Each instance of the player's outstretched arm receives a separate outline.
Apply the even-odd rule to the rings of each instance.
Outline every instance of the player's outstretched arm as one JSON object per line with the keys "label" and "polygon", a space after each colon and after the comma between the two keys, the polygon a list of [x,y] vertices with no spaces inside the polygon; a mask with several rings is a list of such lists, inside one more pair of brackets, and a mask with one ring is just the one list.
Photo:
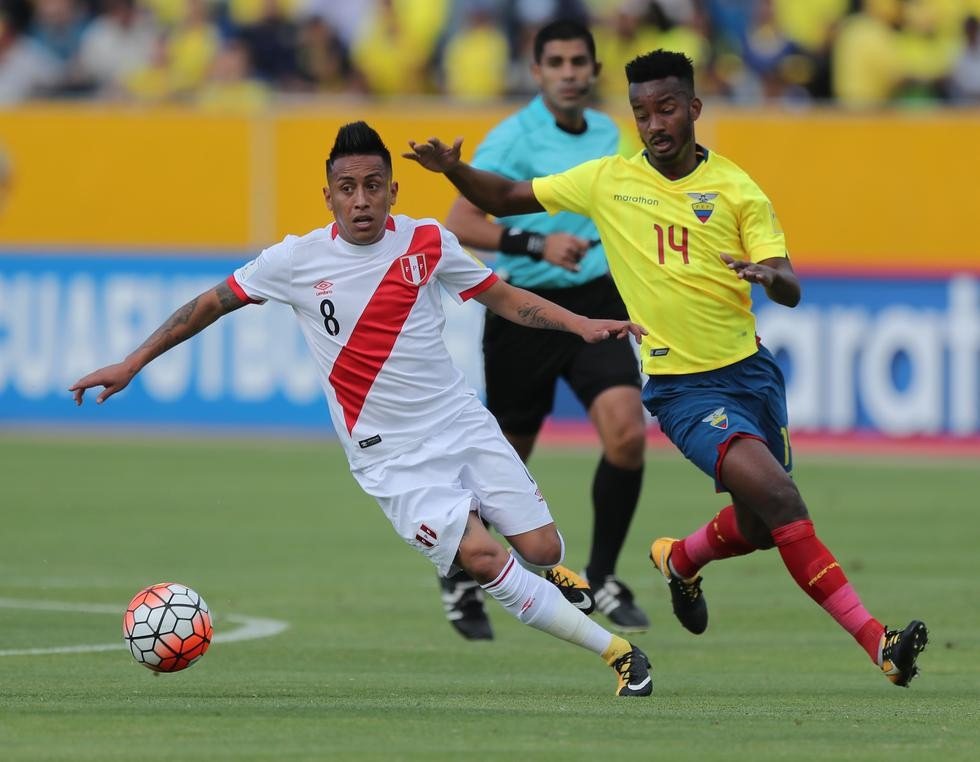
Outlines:
{"label": "player's outstretched arm", "polygon": [[530,327],[565,331],[576,334],[590,344],[612,337],[621,339],[631,335],[639,342],[647,332],[643,327],[628,321],[587,318],[570,311],[536,294],[510,285],[501,280],[474,298],[493,312],[516,323]]}
{"label": "player's outstretched arm", "polygon": [[139,371],[149,362],[178,344],[198,333],[223,315],[235,310],[245,304],[231,289],[227,282],[223,282],[199,295],[177,310],[136,349],[121,362],[93,371],[77,381],[69,388],[77,405],[82,405],[84,393],[87,389],[99,386],[105,387],[95,400],[99,404],[126,387]]}
{"label": "player's outstretched arm", "polygon": [[521,230],[492,222],[485,213],[461,195],[456,200],[445,218],[445,226],[455,234],[462,245],[488,251],[498,251],[513,255],[523,255],[536,260],[541,260],[577,273],[581,260],[595,242],[563,232],[544,234]]}
{"label": "player's outstretched arm", "polygon": [[414,161],[430,171],[445,174],[463,195],[479,208],[497,217],[545,211],[534,195],[530,181],[516,182],[498,174],[475,169],[460,159],[461,138],[457,138],[450,147],[437,138],[431,138],[422,144],[409,140],[410,151],[401,155],[405,158]]}
{"label": "player's outstretched arm", "polygon": [[757,263],[743,260],[737,260],[728,254],[723,253],[719,256],[738,277],[751,283],[758,283],[764,287],[769,298],[776,303],[795,308],[801,298],[801,285],[788,258],[779,257],[769,258]]}
{"label": "player's outstretched arm", "polygon": [[490,220],[485,212],[477,207],[464,197],[458,196],[446,216],[444,224],[455,235],[463,246],[489,251],[499,250],[503,230],[502,226]]}

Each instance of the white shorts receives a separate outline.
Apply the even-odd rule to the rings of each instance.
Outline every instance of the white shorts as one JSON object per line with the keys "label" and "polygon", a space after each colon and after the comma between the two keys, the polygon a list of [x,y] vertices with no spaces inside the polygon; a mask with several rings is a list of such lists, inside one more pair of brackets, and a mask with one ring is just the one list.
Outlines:
{"label": "white shorts", "polygon": [[470,512],[474,511],[505,537],[533,530],[553,522],[550,511],[537,485],[514,450],[505,439],[492,415],[475,399],[447,428],[428,437],[410,451],[351,472],[361,487],[377,501],[400,537],[432,561],[444,577],[450,571]]}

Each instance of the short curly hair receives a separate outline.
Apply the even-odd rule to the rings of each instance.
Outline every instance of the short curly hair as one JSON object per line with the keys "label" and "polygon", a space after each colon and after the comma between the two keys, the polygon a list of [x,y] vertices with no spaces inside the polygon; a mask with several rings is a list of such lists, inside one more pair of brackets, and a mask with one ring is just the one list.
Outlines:
{"label": "short curly hair", "polygon": [[694,70],[692,60],[682,53],[660,49],[638,56],[625,65],[626,80],[631,84],[675,77],[687,86],[692,94],[694,90]]}

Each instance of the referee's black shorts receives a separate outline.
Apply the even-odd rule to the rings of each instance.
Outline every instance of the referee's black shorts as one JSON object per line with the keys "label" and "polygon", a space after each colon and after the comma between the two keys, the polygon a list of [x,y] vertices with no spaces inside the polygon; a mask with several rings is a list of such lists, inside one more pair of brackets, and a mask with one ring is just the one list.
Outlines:
{"label": "referee's black shorts", "polygon": [[[483,343],[487,405],[505,433],[517,435],[536,434],[553,407],[557,380],[563,378],[586,409],[601,392],[615,386],[640,386],[639,364],[632,339],[610,339],[590,345],[571,333],[522,327],[489,311],[486,315]],[[559,289],[528,289],[572,311],[593,318],[628,319],[627,311],[610,276],[604,276],[579,286]]]}

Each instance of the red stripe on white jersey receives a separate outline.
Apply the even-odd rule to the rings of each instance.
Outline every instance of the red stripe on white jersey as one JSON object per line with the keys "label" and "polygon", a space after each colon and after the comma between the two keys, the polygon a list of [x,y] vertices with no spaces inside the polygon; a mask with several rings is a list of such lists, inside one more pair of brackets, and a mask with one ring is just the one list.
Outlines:
{"label": "red stripe on white jersey", "polygon": [[343,410],[348,435],[352,432],[371,387],[388,357],[418,297],[420,285],[412,285],[403,276],[401,258],[408,255],[423,254],[426,258],[426,269],[429,276],[434,271],[442,255],[442,243],[439,228],[435,225],[423,225],[416,228],[408,250],[394,258],[391,265],[368,302],[344,347],[340,351],[329,376],[329,381]]}
{"label": "red stripe on white jersey", "polygon": [[493,286],[499,279],[496,274],[491,273],[484,281],[464,291],[459,294],[460,298],[465,301],[479,294]]}
{"label": "red stripe on white jersey", "polygon": [[233,275],[229,275],[226,281],[233,292],[243,303],[250,303],[259,304],[263,301],[251,298],[242,288]]}

